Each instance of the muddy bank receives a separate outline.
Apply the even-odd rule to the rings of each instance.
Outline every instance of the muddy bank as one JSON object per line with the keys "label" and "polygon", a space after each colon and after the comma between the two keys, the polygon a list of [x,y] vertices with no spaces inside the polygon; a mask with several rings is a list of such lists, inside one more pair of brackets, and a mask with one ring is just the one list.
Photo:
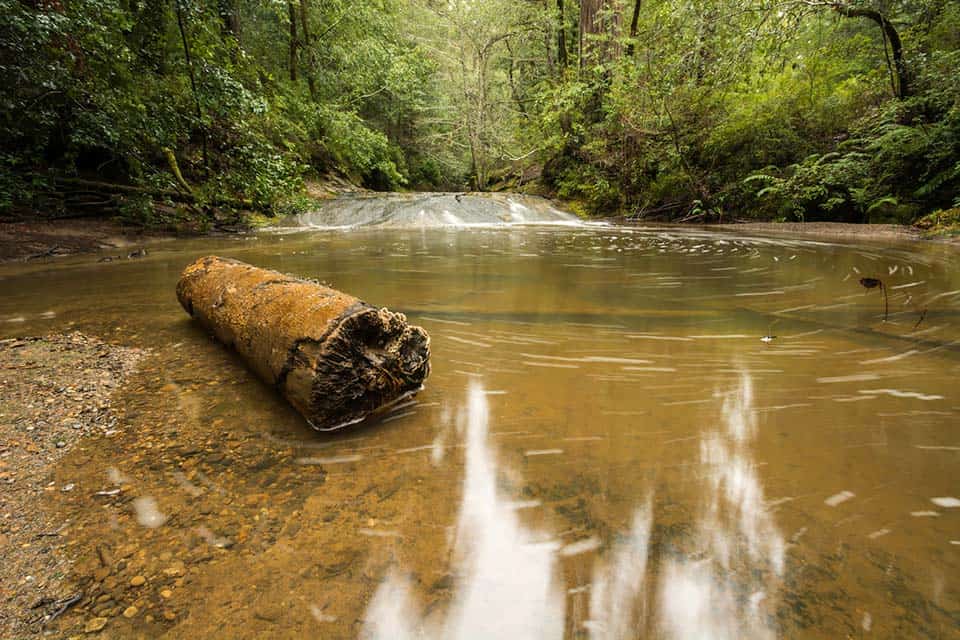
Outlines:
{"label": "muddy bank", "polygon": [[111,256],[126,257],[137,250],[146,242],[172,238],[169,234],[148,231],[106,220],[70,220],[50,221],[37,220],[33,221],[9,222],[0,223],[0,262],[28,261],[104,251]]}
{"label": "muddy bank", "polygon": [[793,235],[803,235],[829,239],[851,239],[893,241],[904,240],[919,240],[924,238],[922,231],[910,226],[891,224],[857,224],[834,222],[786,222],[780,223],[770,222],[741,223],[706,225],[705,228],[731,232],[764,233],[779,233]]}
{"label": "muddy bank", "polygon": [[0,461],[0,553],[5,560],[0,564],[0,638],[24,638],[42,634],[44,620],[75,603],[75,595],[63,580],[69,572],[70,555],[66,550],[71,523],[41,508],[45,495],[51,492],[69,493],[80,490],[75,484],[53,482],[54,467],[64,455],[88,434],[110,434],[116,430],[116,417],[112,414],[110,396],[133,371],[144,354],[143,350],[120,347],[77,333],[39,338],[14,338],[0,341]]}

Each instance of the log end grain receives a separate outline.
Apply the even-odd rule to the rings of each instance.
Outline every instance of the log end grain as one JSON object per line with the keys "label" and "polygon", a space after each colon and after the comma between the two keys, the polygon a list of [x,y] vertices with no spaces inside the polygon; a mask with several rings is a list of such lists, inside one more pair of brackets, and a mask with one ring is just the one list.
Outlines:
{"label": "log end grain", "polygon": [[300,353],[312,364],[313,378],[310,390],[311,423],[317,428],[336,428],[362,420],[366,415],[418,391],[429,372],[429,338],[422,328],[408,324],[404,315],[384,309],[368,308],[345,317],[323,343],[306,342],[299,345]]}

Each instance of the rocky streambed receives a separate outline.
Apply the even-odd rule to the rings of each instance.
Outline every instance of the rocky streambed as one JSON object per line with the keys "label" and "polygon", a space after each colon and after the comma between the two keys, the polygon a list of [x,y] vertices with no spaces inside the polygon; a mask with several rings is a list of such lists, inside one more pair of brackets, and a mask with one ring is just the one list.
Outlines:
{"label": "rocky streambed", "polygon": [[113,345],[78,333],[39,338],[15,338],[0,341],[0,494],[0,552],[5,560],[0,565],[0,638],[21,638],[40,633],[53,616],[76,605],[82,595],[64,581],[70,570],[70,554],[66,552],[72,523],[41,507],[50,493],[69,494],[79,489],[74,483],[59,483],[54,480],[54,465],[86,435],[115,433],[116,421],[109,398],[137,366],[145,351]]}

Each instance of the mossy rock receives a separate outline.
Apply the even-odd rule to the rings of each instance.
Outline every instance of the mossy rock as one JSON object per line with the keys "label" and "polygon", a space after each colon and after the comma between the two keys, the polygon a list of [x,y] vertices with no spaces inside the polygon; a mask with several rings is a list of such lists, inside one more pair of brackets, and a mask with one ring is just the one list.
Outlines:
{"label": "mossy rock", "polygon": [[915,227],[924,231],[929,235],[960,235],[960,208],[953,208],[934,212],[917,220],[914,224]]}

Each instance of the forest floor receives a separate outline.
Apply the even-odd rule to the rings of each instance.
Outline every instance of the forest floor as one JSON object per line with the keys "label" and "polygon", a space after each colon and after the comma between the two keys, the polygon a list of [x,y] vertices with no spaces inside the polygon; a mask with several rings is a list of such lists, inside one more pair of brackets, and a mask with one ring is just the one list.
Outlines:
{"label": "forest floor", "polygon": [[77,603],[64,580],[69,572],[69,553],[64,551],[71,522],[62,522],[39,507],[46,492],[67,492],[84,490],[69,483],[59,486],[52,481],[54,467],[61,458],[85,436],[94,433],[109,434],[117,422],[110,405],[110,396],[136,368],[145,351],[112,345],[79,333],[38,338],[17,338],[0,341],[0,454],[0,554],[5,559],[0,565],[0,638],[18,638],[39,635],[46,618]]}

